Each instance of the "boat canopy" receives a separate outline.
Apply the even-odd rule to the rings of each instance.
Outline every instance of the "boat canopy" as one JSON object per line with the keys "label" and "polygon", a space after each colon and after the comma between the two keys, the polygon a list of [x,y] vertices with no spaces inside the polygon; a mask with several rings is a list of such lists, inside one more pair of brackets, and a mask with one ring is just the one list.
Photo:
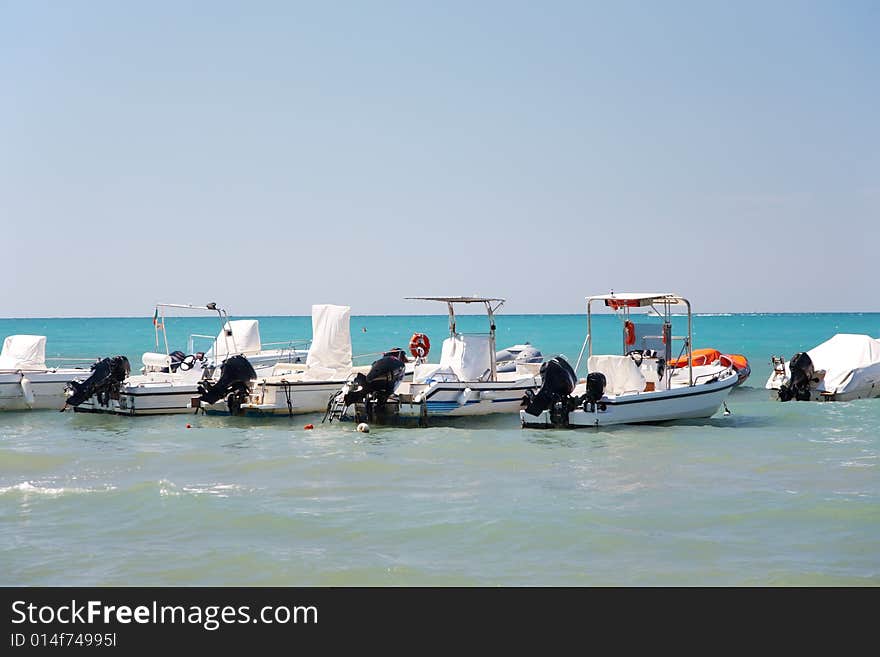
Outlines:
{"label": "boat canopy", "polygon": [[445,339],[442,346],[440,361],[440,369],[448,368],[461,381],[482,381],[492,370],[492,359],[493,353],[489,335],[457,335]]}
{"label": "boat canopy", "polygon": [[446,297],[407,297],[408,300],[420,300],[437,301],[449,303],[486,303],[503,302],[506,300],[499,298],[492,298],[472,296],[450,296]]}
{"label": "boat canopy", "polygon": [[663,304],[674,305],[686,303],[686,299],[679,295],[674,293],[623,293],[592,296],[586,298],[589,303],[595,301],[604,301],[605,305],[614,309],[625,307],[642,307],[651,306],[655,304]]}
{"label": "boat canopy", "polygon": [[320,368],[336,372],[343,371],[347,373],[352,367],[352,352],[350,328],[350,307],[326,304],[312,305],[312,339],[306,361],[307,368],[311,370]]}
{"label": "boat canopy", "polygon": [[874,365],[880,364],[880,339],[876,339],[867,335],[855,334],[838,334],[807,352],[816,370],[825,370],[825,375],[821,385],[825,392],[833,393],[841,391],[849,382],[850,378],[854,371]]}
{"label": "boat canopy", "polygon": [[10,370],[29,369],[46,369],[45,356],[46,337],[34,335],[13,335],[5,338],[0,356],[0,369]]}
{"label": "boat canopy", "polygon": [[261,351],[261,344],[258,320],[246,319],[248,320],[233,320],[226,322],[215,340],[214,345],[205,355],[210,360],[222,360],[233,354],[253,354]]}

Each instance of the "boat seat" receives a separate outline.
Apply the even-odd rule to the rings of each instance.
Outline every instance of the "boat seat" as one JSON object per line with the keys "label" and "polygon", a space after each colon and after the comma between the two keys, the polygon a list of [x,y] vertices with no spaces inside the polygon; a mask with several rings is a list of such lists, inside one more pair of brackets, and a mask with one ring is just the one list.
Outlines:
{"label": "boat seat", "polygon": [[629,356],[603,355],[599,356],[590,356],[587,363],[588,372],[601,372],[606,378],[605,394],[616,395],[639,393],[644,391],[646,387],[646,379],[639,367]]}

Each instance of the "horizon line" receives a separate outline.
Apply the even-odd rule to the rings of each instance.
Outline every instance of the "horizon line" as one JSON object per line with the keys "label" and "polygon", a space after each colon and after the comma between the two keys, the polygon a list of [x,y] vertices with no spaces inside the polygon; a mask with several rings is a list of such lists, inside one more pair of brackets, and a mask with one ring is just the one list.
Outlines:
{"label": "horizon line", "polygon": [[[849,310],[847,311],[752,311],[730,312],[726,311],[712,312],[695,312],[692,316],[778,315],[828,315],[841,314],[864,315],[880,314],[880,310],[870,311],[859,311]],[[150,318],[149,315],[131,314],[133,315],[81,315],[35,316],[16,317],[10,316],[0,316],[0,321],[9,320],[43,320],[66,319],[123,319]],[[363,313],[353,314],[350,317],[447,317],[446,313]],[[586,316],[586,312],[540,312],[538,313],[503,313],[499,316]],[[251,317],[262,318],[310,318],[310,314],[301,315],[295,314],[288,315],[282,314],[243,314],[233,316],[232,319],[246,319]],[[169,317],[171,319],[199,318],[199,316],[191,316],[181,315]],[[466,315],[480,316],[484,313],[455,313],[459,315]],[[597,314],[613,316],[613,312],[602,312]],[[673,316],[686,316],[686,313],[673,313]]]}

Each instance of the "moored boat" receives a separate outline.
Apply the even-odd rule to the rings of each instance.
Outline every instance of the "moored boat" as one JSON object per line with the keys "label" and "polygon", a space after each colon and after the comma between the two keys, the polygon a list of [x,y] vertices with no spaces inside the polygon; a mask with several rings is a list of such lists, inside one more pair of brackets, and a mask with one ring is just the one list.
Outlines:
{"label": "moored boat", "polygon": [[837,334],[828,340],[805,352],[798,352],[788,361],[775,355],[772,359],[773,370],[764,386],[777,392],[776,397],[781,401],[849,401],[860,399],[880,397],[880,339],[862,334]]}
{"label": "moored boat", "polygon": [[61,358],[48,360],[60,363],[56,365],[48,365],[46,355],[46,336],[36,335],[13,335],[5,337],[0,354],[0,411],[18,410],[63,409],[66,401],[66,389],[70,382],[82,377],[89,372],[89,363],[97,359]]}
{"label": "moored boat", "polygon": [[[226,311],[212,303],[202,306],[187,304],[162,304],[157,304],[153,317],[157,349],[163,343],[166,352],[147,352],[142,355],[142,367],[139,374],[131,374],[128,359],[121,355],[107,358],[94,366],[90,376],[70,383],[67,403],[77,412],[106,413],[125,415],[150,415],[192,413],[192,399],[199,394],[199,383],[219,375],[220,366],[232,356],[243,355],[261,372],[270,370],[279,362],[301,362],[306,354],[292,342],[283,347],[264,348],[260,338],[258,320],[230,320]],[[188,340],[189,354],[169,349],[166,312],[176,309],[181,312],[192,311],[216,315],[220,325],[219,332],[205,352],[193,350],[195,339],[211,336],[191,335]]]}
{"label": "moored boat", "polygon": [[[718,411],[739,379],[731,363],[726,365],[719,360],[696,365],[692,348],[692,315],[690,302],[679,294],[663,293],[612,294],[587,297],[587,336],[574,369],[561,356],[547,362],[542,372],[544,384],[537,394],[526,396],[520,416],[523,427],[596,427],[620,424],[671,421],[711,417]],[[615,312],[622,321],[623,355],[593,355],[592,303],[600,302]],[[671,308],[681,305],[687,307],[687,335],[673,336]],[[586,351],[588,374],[585,380],[577,381],[575,374]],[[674,342],[681,343],[681,353],[674,359],[672,350]],[[652,315],[635,315],[631,310],[653,309]],[[646,318],[659,317],[661,321],[641,321]],[[668,367],[669,362],[675,362],[677,367]]]}
{"label": "moored boat", "polygon": [[[192,400],[192,405],[207,414],[238,415],[289,415],[322,412],[326,409],[328,398],[343,385],[353,370],[350,328],[350,306],[324,305],[312,305],[312,337],[309,349],[302,363],[277,363],[269,370],[262,371],[247,367],[240,359],[224,364],[219,380],[202,382],[198,396]],[[249,363],[251,358],[244,356]]]}
{"label": "moored boat", "polygon": [[[387,355],[374,362],[370,372],[352,377],[329,403],[326,416],[329,420],[343,419],[361,422],[381,422],[414,421],[424,426],[433,418],[473,416],[517,411],[524,394],[535,391],[540,384],[540,362],[528,362],[535,354],[524,360],[514,359],[514,369],[499,372],[495,340],[495,314],[505,301],[499,298],[450,296],[446,297],[416,297],[411,299],[446,303],[449,321],[449,336],[443,341],[439,364],[423,362],[427,354],[411,344],[411,351],[416,359],[411,381],[404,380],[402,360]],[[487,313],[489,332],[480,334],[463,333],[458,330],[455,306],[471,304],[482,305]]]}

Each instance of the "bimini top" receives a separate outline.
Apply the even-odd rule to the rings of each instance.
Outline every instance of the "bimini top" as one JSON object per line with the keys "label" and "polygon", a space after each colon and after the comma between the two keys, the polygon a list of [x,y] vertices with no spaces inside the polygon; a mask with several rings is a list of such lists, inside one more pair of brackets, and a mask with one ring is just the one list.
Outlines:
{"label": "bimini top", "polygon": [[407,297],[408,300],[424,300],[437,301],[451,303],[480,303],[503,302],[506,300],[499,298],[491,298],[471,296],[451,296],[447,297]]}
{"label": "bimini top", "polygon": [[639,307],[650,306],[654,304],[668,304],[673,305],[677,304],[688,303],[686,299],[680,295],[673,293],[611,293],[613,294],[600,295],[587,297],[588,303],[595,301],[604,301],[606,306],[616,309],[622,307]]}

